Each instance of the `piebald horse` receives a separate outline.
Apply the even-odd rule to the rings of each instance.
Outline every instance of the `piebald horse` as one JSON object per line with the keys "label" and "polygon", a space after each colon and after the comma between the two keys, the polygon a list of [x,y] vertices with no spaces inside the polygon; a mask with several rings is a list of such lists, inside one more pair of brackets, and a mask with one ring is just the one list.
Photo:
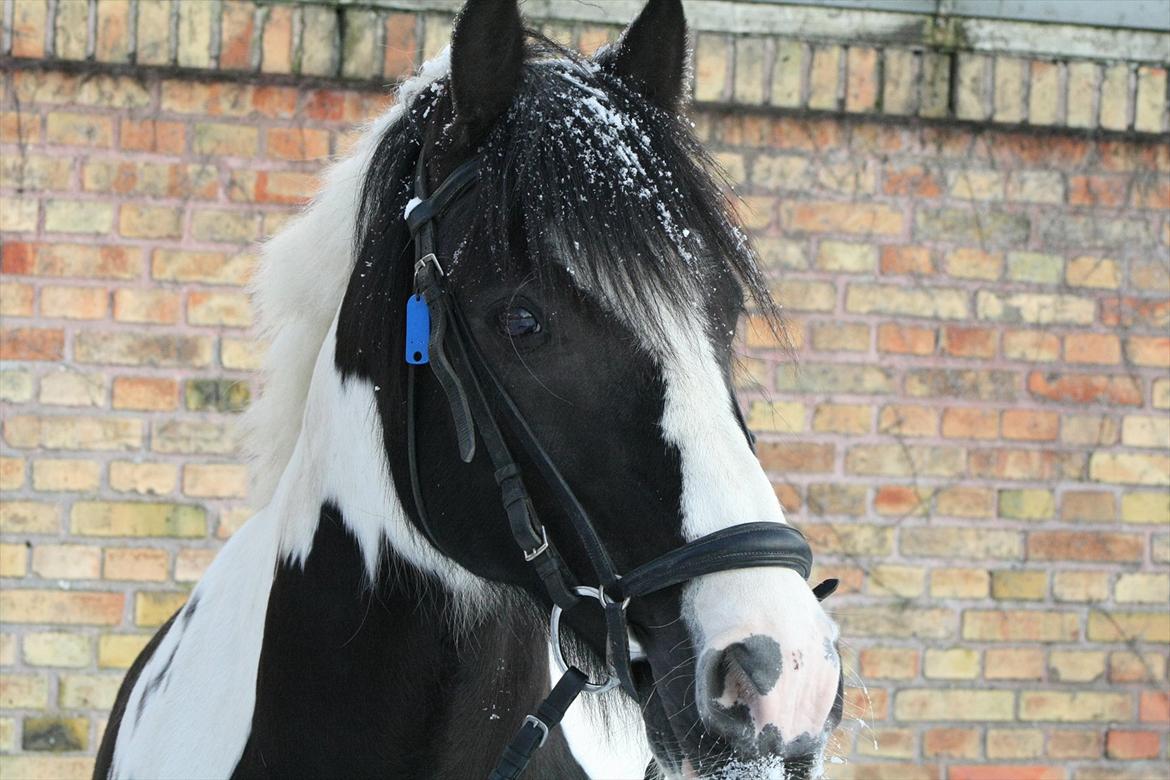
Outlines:
{"label": "piebald horse", "polygon": [[[736,223],[722,183],[682,117],[687,32],[680,0],[651,0],[617,43],[586,59],[524,30],[515,0],[470,0],[455,22],[451,48],[398,90],[396,105],[372,123],[349,157],[328,170],[317,199],[266,246],[254,290],[269,341],[263,394],[245,416],[263,507],[225,545],[181,609],[156,634],[126,675],[98,755],[95,778],[485,778],[520,741],[530,778],[584,778],[589,734],[622,732],[626,706],[647,749],[635,777],[815,777],[842,706],[838,630],[807,583],[808,545],[786,522],[739,411],[731,383],[734,331],[744,308],[775,314],[752,249]],[[597,719],[574,718],[566,737],[541,701],[550,690],[548,612],[556,604],[557,647],[609,692]],[[579,690],[586,676],[572,669],[564,678]]]}

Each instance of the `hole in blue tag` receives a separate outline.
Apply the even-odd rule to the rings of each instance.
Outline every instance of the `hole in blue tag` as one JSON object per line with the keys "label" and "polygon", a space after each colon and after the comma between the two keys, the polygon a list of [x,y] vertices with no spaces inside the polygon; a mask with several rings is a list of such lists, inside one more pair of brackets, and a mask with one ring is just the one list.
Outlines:
{"label": "hole in blue tag", "polygon": [[430,315],[426,302],[421,296],[413,295],[408,298],[406,306],[406,325],[405,362],[410,365],[426,365],[429,361]]}

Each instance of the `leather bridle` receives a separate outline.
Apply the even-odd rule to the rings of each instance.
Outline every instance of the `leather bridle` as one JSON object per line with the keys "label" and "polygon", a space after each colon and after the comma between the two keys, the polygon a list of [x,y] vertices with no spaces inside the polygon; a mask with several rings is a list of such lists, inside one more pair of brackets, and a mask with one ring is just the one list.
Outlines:
{"label": "leather bridle", "polygon": [[[481,352],[436,255],[436,222],[478,180],[479,160],[475,158],[457,167],[428,197],[425,154],[420,153],[415,175],[415,194],[404,214],[415,248],[414,293],[408,303],[406,361],[409,365],[407,383],[407,445],[411,487],[420,529],[437,550],[446,554],[427,516],[421,490],[416,450],[415,387],[417,366],[429,364],[449,403],[462,461],[470,463],[476,452],[476,430],[489,456],[513,538],[540,579],[553,605],[552,634],[559,644],[559,616],[587,597],[595,598],[604,609],[609,680],[591,684],[580,670],[563,663],[558,643],[555,653],[564,675],[507,746],[491,778],[497,780],[517,778],[581,691],[598,692],[620,685],[635,698],[626,610],[630,601],[714,572],[773,565],[794,570],[807,580],[812,569],[812,553],[803,535],[792,526],[771,522],[743,523],[703,536],[620,575],[584,509]],[[512,436],[521,444],[539,477],[552,492],[587,554],[597,584],[581,586],[565,563],[534,509],[521,470],[509,449],[488,399],[493,397]],[[813,590],[821,600],[836,588],[836,580],[827,580]]]}

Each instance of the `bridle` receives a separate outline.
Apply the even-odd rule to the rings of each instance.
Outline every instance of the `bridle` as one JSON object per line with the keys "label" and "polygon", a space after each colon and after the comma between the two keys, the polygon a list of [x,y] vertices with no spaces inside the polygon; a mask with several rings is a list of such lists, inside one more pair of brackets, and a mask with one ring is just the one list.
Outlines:
{"label": "bridle", "polygon": [[[415,195],[403,214],[415,246],[414,292],[407,304],[406,350],[407,378],[407,445],[411,487],[420,529],[436,549],[446,554],[426,514],[418,472],[415,402],[416,367],[429,364],[449,403],[462,460],[470,464],[476,452],[476,430],[490,458],[513,539],[540,579],[553,605],[551,625],[555,657],[564,675],[506,747],[490,780],[517,779],[580,692],[603,692],[619,685],[632,696],[637,696],[632,674],[626,609],[631,601],[707,574],[750,567],[777,566],[792,569],[807,580],[812,569],[812,553],[803,535],[791,526],[770,522],[743,523],[703,536],[620,575],[584,509],[481,352],[436,255],[436,222],[478,181],[479,161],[476,157],[458,167],[428,197],[425,154],[421,151],[415,173]],[[488,399],[493,396],[511,435],[519,441],[540,478],[556,498],[585,551],[596,579],[596,586],[581,585],[567,567],[537,515],[519,466],[511,453]],[[596,598],[604,611],[609,678],[599,683],[590,682],[581,670],[564,663],[559,644],[560,615],[576,606],[583,598]],[[836,589],[837,580],[827,580],[812,590],[820,600]]]}

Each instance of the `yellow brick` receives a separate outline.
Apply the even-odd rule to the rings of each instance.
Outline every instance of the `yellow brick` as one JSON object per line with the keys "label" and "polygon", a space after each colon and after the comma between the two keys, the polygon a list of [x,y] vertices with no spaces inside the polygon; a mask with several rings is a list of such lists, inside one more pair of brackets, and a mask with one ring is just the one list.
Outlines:
{"label": "yellow brick", "polygon": [[986,651],[984,677],[989,680],[1038,680],[1044,678],[1044,652],[1038,648],[993,648]]}
{"label": "yellow brick", "polygon": [[77,417],[60,415],[48,417],[17,416],[9,417],[5,424],[5,437],[12,446],[26,448],[39,446],[51,449],[82,450],[116,450],[137,449],[142,444],[143,424],[141,420],[118,418]]}
{"label": "yellow brick", "polygon": [[1137,640],[1160,643],[1170,643],[1170,613],[1162,610],[1153,612],[1113,612],[1105,613],[1096,611],[1090,612],[1087,635],[1091,642],[1112,642]]}
{"label": "yellow brick", "polygon": [[114,217],[113,205],[109,203],[86,201],[60,200],[51,200],[46,203],[45,216],[45,230],[53,232],[97,234],[108,234],[112,229]]}
{"label": "yellow brick", "polygon": [[72,533],[99,536],[162,536],[199,537],[206,533],[206,512],[199,507],[160,503],[102,502],[79,502],[74,505],[70,515]]}
{"label": "yellow brick", "polygon": [[107,709],[111,708],[122,680],[122,675],[69,674],[60,676],[59,706],[69,709]]}
{"label": "yellow brick", "polygon": [[186,602],[189,594],[185,592],[151,592],[138,592],[135,599],[135,624],[141,627],[154,627],[162,625],[167,620]]}
{"label": "yellow brick", "polygon": [[115,461],[110,464],[109,480],[111,489],[121,492],[131,492],[146,495],[163,495],[173,491],[177,478],[177,468],[173,464],[163,463],[140,463],[124,461]]}
{"label": "yellow brick", "polygon": [[1170,603],[1170,575],[1163,573],[1123,573],[1119,578],[1115,586],[1114,595],[1117,602],[1122,603],[1132,603],[1165,604]]}
{"label": "yellow brick", "polygon": [[101,552],[99,548],[81,545],[65,544],[38,545],[33,548],[31,570],[41,577],[47,579],[100,579],[101,559]]}
{"label": "yellow brick", "polygon": [[100,485],[100,464],[93,461],[66,459],[47,459],[34,461],[32,470],[33,486],[37,491],[95,491]]}
{"label": "yellow brick", "polygon": [[1067,722],[1128,722],[1132,717],[1133,705],[1132,696],[1127,693],[1107,693],[1048,691],[1025,691],[1020,694],[1020,720]]}
{"label": "yellow brick", "polygon": [[106,634],[99,637],[98,650],[98,664],[99,668],[120,669],[126,669],[131,665],[151,638],[152,634]]}
{"label": "yellow brick", "polygon": [[1066,268],[1066,282],[1075,287],[1086,287],[1104,289],[1117,289],[1120,284],[1121,273],[1117,261],[1107,258],[1101,258],[1089,256],[1081,256],[1068,261]]}
{"label": "yellow brick", "polygon": [[16,457],[0,457],[0,490],[8,491],[19,489],[24,483],[26,461],[22,458]]}
{"label": "yellow brick", "polygon": [[933,679],[976,679],[979,673],[980,652],[973,650],[960,648],[950,649],[932,649],[926,651],[924,666],[924,673],[926,677]]}
{"label": "yellow brick", "polygon": [[1080,633],[1080,617],[1075,613],[1013,610],[1009,611],[977,610],[970,609],[963,613],[962,624],[962,635],[964,639],[977,641],[1058,642],[1073,642],[1078,640]]}
{"label": "yellow brick", "polygon": [[167,579],[169,563],[169,553],[164,549],[117,547],[106,549],[104,556],[104,578],[111,580],[150,581],[163,581]]}
{"label": "yellow brick", "polygon": [[1164,492],[1127,492],[1122,498],[1122,518],[1124,522],[1146,524],[1170,524],[1170,493]]}
{"label": "yellow brick", "polygon": [[0,577],[9,578],[19,578],[26,575],[28,552],[26,545],[17,543],[13,544],[0,544]]}
{"label": "yellow brick", "polygon": [[1106,572],[1070,571],[1059,571],[1054,574],[1053,587],[1053,593],[1057,600],[1064,601],[1101,601],[1109,598],[1109,585],[1110,575]]}
{"label": "yellow brick", "polygon": [[930,592],[932,597],[941,598],[951,598],[974,599],[986,598],[990,590],[990,574],[986,570],[978,569],[936,569],[931,572],[930,579]]}
{"label": "yellow brick", "polygon": [[59,530],[57,509],[54,505],[31,502],[0,500],[0,533],[57,534]]}
{"label": "yellow brick", "polygon": [[41,289],[41,312],[43,316],[68,319],[100,319],[105,316],[108,306],[108,292],[105,288],[87,287],[69,287],[50,286]]}
{"label": "yellow brick", "polygon": [[0,633],[0,666],[13,666],[16,662],[16,636],[11,634],[4,633]]}
{"label": "yellow brick", "polygon": [[1040,757],[1043,753],[1044,741],[1044,732],[1037,729],[988,729],[986,740],[987,758],[997,760]]}
{"label": "yellow brick", "polygon": [[812,427],[814,431],[835,433],[858,434],[867,433],[871,429],[873,413],[872,407],[861,405],[835,404],[820,404],[816,408],[813,418]]}
{"label": "yellow brick", "polygon": [[911,689],[898,692],[895,698],[895,718],[899,721],[917,721],[921,720],[944,721],[1006,721],[1014,719],[1015,694],[1011,691],[999,691],[954,689],[942,690],[938,689],[922,690]]}
{"label": "yellow brick", "polygon": [[802,403],[794,402],[770,402],[756,401],[751,404],[748,416],[748,427],[755,431],[784,432],[803,432],[806,409]]}
{"label": "yellow brick", "polygon": [[40,402],[44,404],[66,406],[101,406],[105,403],[107,385],[106,378],[99,374],[88,374],[71,371],[55,371],[42,377],[39,396]]}
{"label": "yellow brick", "polygon": [[177,293],[166,290],[149,290],[125,288],[115,291],[114,300],[114,319],[123,322],[173,324],[178,322],[180,314],[180,298]]}
{"label": "yellow brick", "polygon": [[924,592],[925,574],[924,569],[916,567],[893,565],[880,565],[871,569],[867,582],[868,591],[872,594],[905,598],[915,598]]}
{"label": "yellow brick", "polygon": [[152,206],[133,204],[123,204],[119,214],[118,232],[124,237],[131,238],[163,239],[168,238],[181,238],[183,232],[182,219],[183,209],[176,207]]}
{"label": "yellow brick", "polygon": [[230,464],[187,464],[183,470],[183,494],[194,497],[229,498],[242,498],[247,496],[248,484],[248,475],[246,466]]}
{"label": "yellow brick", "polygon": [[175,571],[174,577],[176,582],[194,582],[201,578],[217,553],[217,549],[188,548],[179,551],[176,556]]}
{"label": "yellow brick", "polygon": [[115,625],[121,621],[123,608],[124,595],[120,593],[20,589],[0,592],[0,620],[12,623],[55,623],[77,625]]}
{"label": "yellow brick", "polygon": [[8,778],[19,778],[23,780],[57,780],[61,778],[84,778],[93,776],[95,759],[91,756],[60,756],[25,754],[23,755],[0,756],[0,776]]}
{"label": "yellow brick", "polygon": [[1052,681],[1057,682],[1069,682],[1086,683],[1104,677],[1106,656],[1104,652],[1098,651],[1062,651],[1054,650],[1050,655],[1048,664]]}
{"label": "yellow brick", "polygon": [[58,715],[44,717],[30,717],[23,720],[22,745],[31,750],[64,751],[78,751],[85,750],[88,744],[89,722],[87,718],[81,717],[66,718]]}
{"label": "yellow brick", "polygon": [[53,632],[27,634],[23,639],[23,658],[26,663],[35,666],[49,666],[78,668],[88,666],[92,657],[92,643],[89,637],[75,633]]}
{"label": "yellow brick", "polygon": [[1097,451],[1092,454],[1089,466],[1091,480],[1117,484],[1170,485],[1170,456],[1159,454],[1139,454]]}
{"label": "yellow brick", "polygon": [[1164,415],[1158,416],[1126,415],[1122,424],[1122,443],[1128,446],[1157,448],[1164,449],[1170,447],[1170,418]]}
{"label": "yellow brick", "polygon": [[2,674],[0,678],[0,708],[9,709],[44,709],[48,703],[48,680],[42,676]]}
{"label": "yellow brick", "polygon": [[11,232],[35,231],[38,213],[38,201],[30,199],[18,199],[3,197],[0,201],[0,230]]}
{"label": "yellow brick", "polygon": [[1046,597],[1047,589],[1047,573],[1040,571],[997,571],[992,573],[992,596],[998,600],[1042,600]]}

